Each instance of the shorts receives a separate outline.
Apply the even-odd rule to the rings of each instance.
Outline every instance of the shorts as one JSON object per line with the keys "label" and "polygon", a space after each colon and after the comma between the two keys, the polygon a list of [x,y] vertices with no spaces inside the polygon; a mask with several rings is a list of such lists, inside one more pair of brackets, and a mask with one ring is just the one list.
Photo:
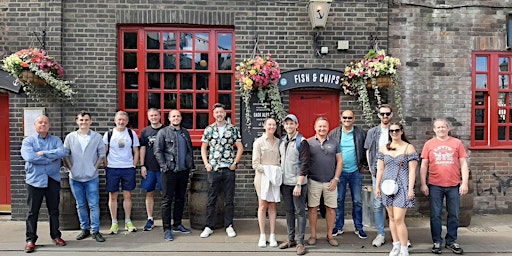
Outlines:
{"label": "shorts", "polygon": [[119,192],[119,184],[121,181],[121,187],[123,191],[133,191],[136,186],[136,172],[135,168],[114,168],[106,167],[106,191],[110,193],[115,192]]}
{"label": "shorts", "polygon": [[155,190],[155,186],[158,191],[162,191],[161,176],[161,172],[159,171],[147,170],[147,174],[145,180],[143,177],[141,180],[141,189],[142,189],[148,192],[151,192]]}
{"label": "shorts", "polygon": [[323,193],[324,203],[327,207],[335,209],[337,208],[337,187],[335,190],[331,191],[328,190],[329,182],[324,183],[316,181],[309,179],[307,184],[308,186],[308,207],[318,207],[320,204],[320,199]]}

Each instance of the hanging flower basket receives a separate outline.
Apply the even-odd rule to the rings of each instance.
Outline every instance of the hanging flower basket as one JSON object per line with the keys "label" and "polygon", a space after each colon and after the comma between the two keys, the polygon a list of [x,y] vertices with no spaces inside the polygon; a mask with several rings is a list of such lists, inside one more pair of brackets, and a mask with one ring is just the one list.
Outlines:
{"label": "hanging flower basket", "polygon": [[373,87],[372,84],[374,80],[376,85],[379,88],[388,88],[392,87],[393,84],[391,76],[387,75],[385,76],[379,76],[375,78],[368,79],[367,82],[366,87],[369,88],[369,89]]}
{"label": "hanging flower basket", "polygon": [[47,85],[47,82],[43,79],[38,76],[33,72],[29,70],[22,70],[18,78],[21,82],[25,84],[28,83],[32,85],[40,86],[44,86]]}

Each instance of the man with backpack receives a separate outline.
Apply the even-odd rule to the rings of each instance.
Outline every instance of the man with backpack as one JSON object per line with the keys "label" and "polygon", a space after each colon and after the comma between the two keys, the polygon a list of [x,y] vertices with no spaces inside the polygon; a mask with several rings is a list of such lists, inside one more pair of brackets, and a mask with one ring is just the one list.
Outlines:
{"label": "man with backpack", "polygon": [[114,121],[117,126],[103,135],[103,142],[105,143],[107,152],[107,161],[104,165],[106,168],[106,189],[109,194],[109,206],[112,222],[110,234],[117,234],[118,230],[117,211],[118,202],[117,201],[120,183],[123,191],[123,206],[125,214],[125,229],[130,232],[134,232],[138,230],[133,224],[130,219],[132,206],[131,191],[135,189],[136,185],[136,171],[135,167],[139,159],[139,141],[136,133],[132,130],[127,128],[129,117],[127,113],[123,111],[118,111],[115,115]]}

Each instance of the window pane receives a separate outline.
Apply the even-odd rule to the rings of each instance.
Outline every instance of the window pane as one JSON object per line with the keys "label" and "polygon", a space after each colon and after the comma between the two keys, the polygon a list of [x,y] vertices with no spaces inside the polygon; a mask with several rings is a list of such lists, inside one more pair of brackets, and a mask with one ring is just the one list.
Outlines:
{"label": "window pane", "polygon": [[125,32],[123,35],[123,39],[124,43],[123,42],[124,49],[137,49],[137,32]]}
{"label": "window pane", "polygon": [[231,88],[232,78],[232,74],[219,74],[218,77],[218,89],[221,90],[231,90],[232,86]]}
{"label": "window pane", "polygon": [[149,93],[148,96],[148,108],[154,108],[159,109],[161,108],[160,101],[160,93]]}
{"label": "window pane", "polygon": [[476,71],[486,71],[488,70],[487,65],[487,57],[476,57]]}
{"label": "window pane", "polygon": [[164,89],[176,89],[176,74],[174,73],[164,73]]}
{"label": "window pane", "polygon": [[485,117],[485,113],[484,109],[475,109],[475,123],[484,123]]}
{"label": "window pane", "polygon": [[483,89],[487,88],[487,75],[485,74],[477,74],[476,77],[476,88],[479,89]]}
{"label": "window pane", "polygon": [[484,127],[482,126],[479,126],[475,127],[475,140],[484,140]]}
{"label": "window pane", "polygon": [[192,33],[180,33],[180,50],[192,50]]}
{"label": "window pane", "polygon": [[207,127],[208,125],[208,113],[197,113],[196,116],[196,129],[203,129]]}
{"label": "window pane", "polygon": [[167,109],[177,109],[177,95],[174,93],[165,93],[164,96],[164,108]]}
{"label": "window pane", "polygon": [[506,114],[507,110],[505,109],[499,109],[498,112],[498,123],[506,123]]}
{"label": "window pane", "polygon": [[209,78],[209,74],[199,73],[197,74],[196,75],[196,90],[208,90]]}
{"label": "window pane", "polygon": [[218,35],[218,49],[221,50],[232,50],[232,34],[230,33],[221,33],[219,34]]}
{"label": "window pane", "polygon": [[193,117],[192,113],[182,113],[182,124],[181,122],[182,127],[189,129],[192,129],[193,125]]}
{"label": "window pane", "polygon": [[176,37],[175,33],[165,33],[163,34],[164,42],[164,49],[167,50],[175,50],[176,48]]}
{"label": "window pane", "polygon": [[123,68],[126,69],[133,69],[137,68],[137,53],[131,52],[126,52],[122,55],[124,56]]}
{"label": "window pane", "polygon": [[180,69],[192,69],[192,54],[190,53],[184,53],[180,54]]}
{"label": "window pane", "polygon": [[509,70],[509,59],[507,58],[499,58],[499,68],[501,72],[508,72]]}
{"label": "window pane", "polygon": [[192,89],[193,74],[189,73],[181,73],[180,76],[180,89],[185,90]]}
{"label": "window pane", "polygon": [[147,81],[148,89],[156,89],[160,88],[160,73],[147,73]]}
{"label": "window pane", "polygon": [[183,109],[193,109],[193,98],[191,93],[181,93],[180,96],[180,108]]}
{"label": "window pane", "polygon": [[147,53],[147,68],[150,69],[160,69],[160,54],[158,53]]}
{"label": "window pane", "polygon": [[504,126],[499,126],[498,129],[498,140],[506,140],[506,136],[505,131],[506,133],[506,127]]}
{"label": "window pane", "polygon": [[506,97],[507,93],[498,93],[498,106],[506,106]]}
{"label": "window pane", "polygon": [[147,47],[147,49],[160,49],[160,33],[156,32],[152,32],[154,33],[147,33],[146,41]]}
{"label": "window pane", "polygon": [[196,33],[195,50],[206,51],[209,49],[209,34],[207,33]]}
{"label": "window pane", "polygon": [[207,70],[208,68],[209,61],[208,60],[208,54],[206,53],[196,53],[195,56],[195,61],[196,65],[195,66],[197,70]]}
{"label": "window pane", "polygon": [[219,101],[219,103],[225,104],[226,110],[231,110],[232,108],[231,103],[231,99],[232,95],[230,94],[220,94],[218,95]]}
{"label": "window pane", "polygon": [[176,69],[176,54],[166,53],[163,54],[164,58],[164,69]]}
{"label": "window pane", "polygon": [[138,94],[136,93],[125,93],[125,108],[128,109],[137,109],[138,107]]}
{"label": "window pane", "polygon": [[485,93],[483,92],[476,92],[475,95],[475,104],[478,105],[484,105],[485,101]]}
{"label": "window pane", "polygon": [[499,79],[500,89],[508,89],[509,87],[509,75],[499,75]]}
{"label": "window pane", "polygon": [[196,109],[208,109],[208,94],[206,93],[197,93],[196,96]]}
{"label": "window pane", "polygon": [[218,69],[221,70],[231,70],[232,66],[232,63],[231,54],[221,53],[223,54],[218,54]]}
{"label": "window pane", "polygon": [[124,73],[125,81],[125,89],[136,89],[138,86],[138,73],[134,72],[130,72],[132,73]]}
{"label": "window pane", "polygon": [[138,121],[138,113],[134,112],[128,113],[129,119],[129,123],[127,127],[131,128],[132,129],[138,129],[139,126]]}

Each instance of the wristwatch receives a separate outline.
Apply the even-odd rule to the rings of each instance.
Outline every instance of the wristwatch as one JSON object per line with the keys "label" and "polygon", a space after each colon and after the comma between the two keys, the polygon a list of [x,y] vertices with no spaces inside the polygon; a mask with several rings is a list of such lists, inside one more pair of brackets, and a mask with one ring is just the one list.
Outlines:
{"label": "wristwatch", "polygon": [[334,177],[335,180],[339,182],[339,178],[338,177]]}

